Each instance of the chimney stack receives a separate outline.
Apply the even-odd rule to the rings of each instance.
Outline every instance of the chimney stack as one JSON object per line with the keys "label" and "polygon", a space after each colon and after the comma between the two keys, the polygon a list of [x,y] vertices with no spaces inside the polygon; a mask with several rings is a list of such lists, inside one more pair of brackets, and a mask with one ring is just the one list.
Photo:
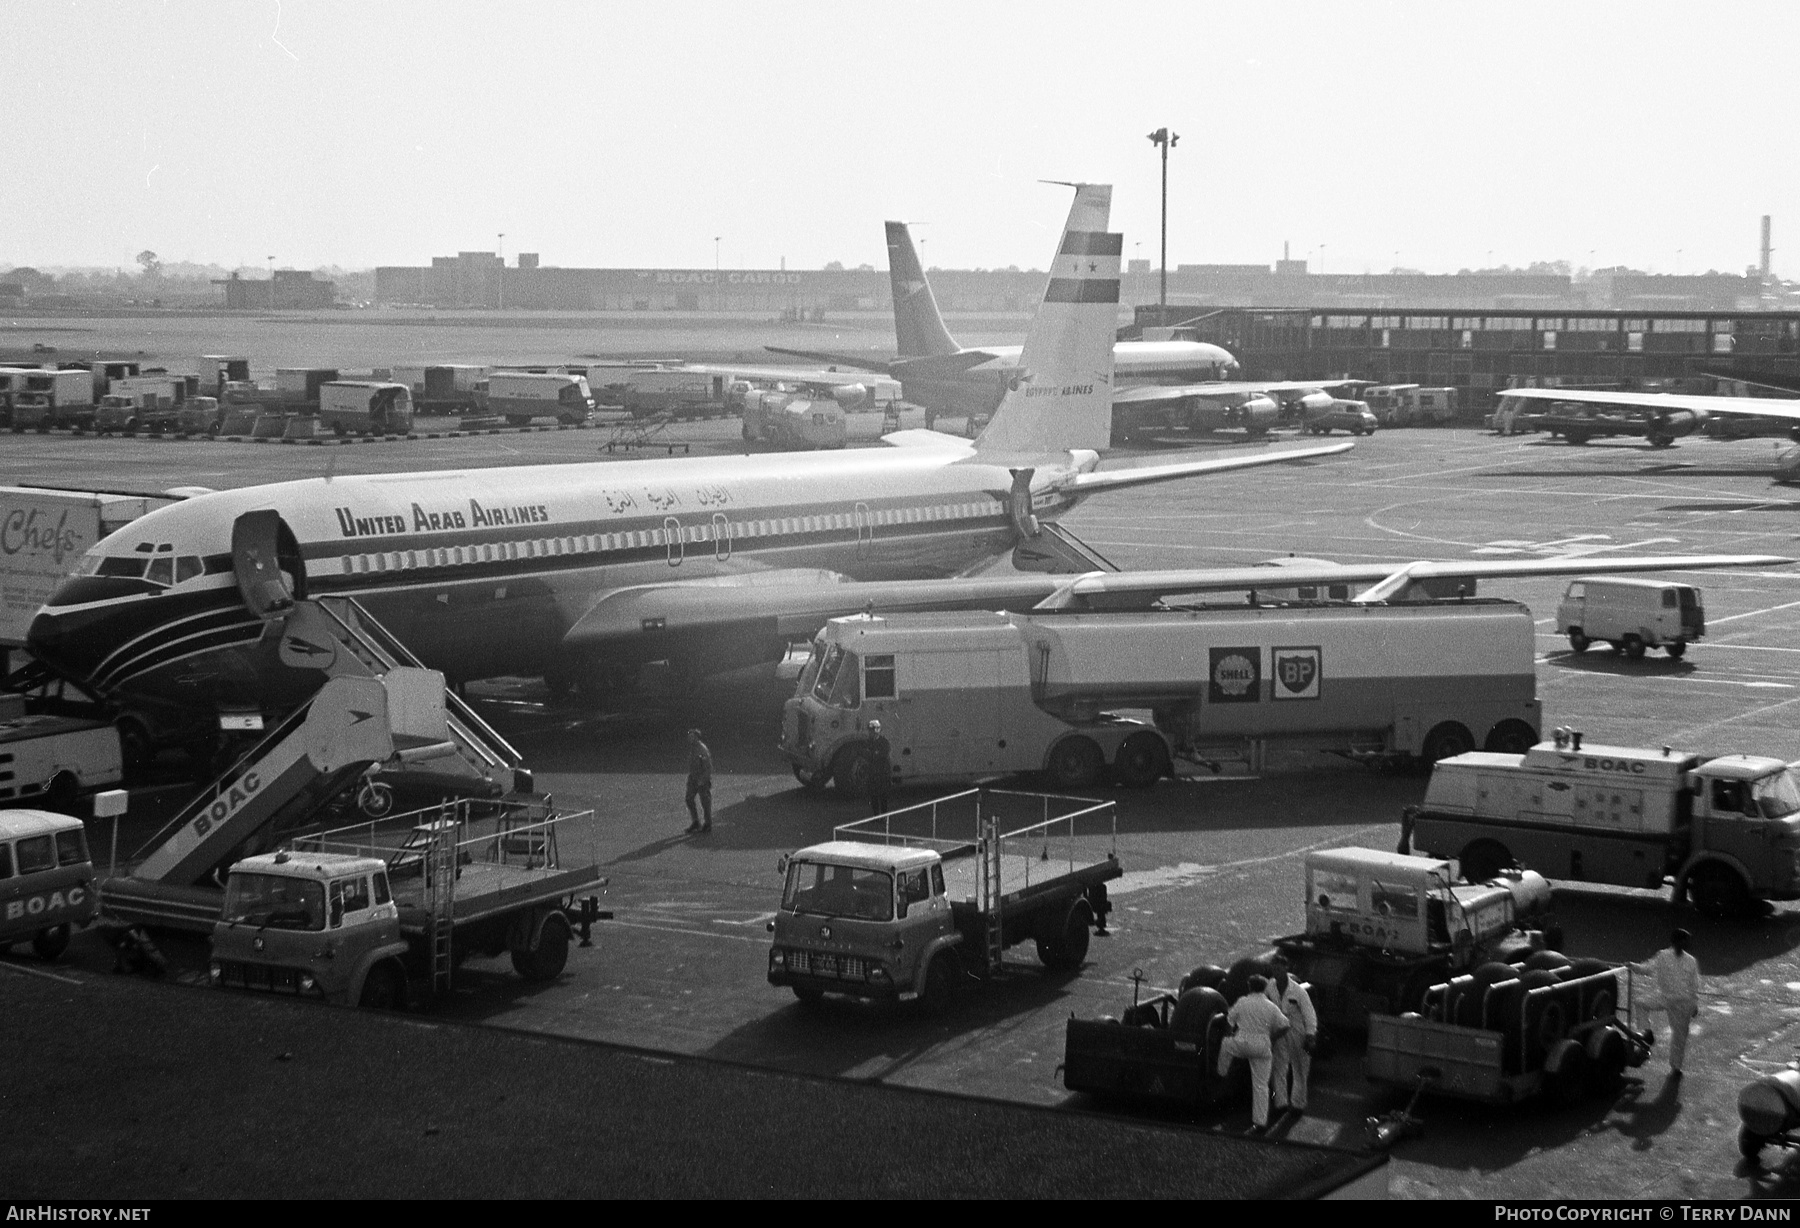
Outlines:
{"label": "chimney stack", "polygon": [[1772,254],[1771,237],[1771,215],[1763,215],[1761,219],[1760,274],[1763,280],[1767,281],[1771,275],[1771,258]]}

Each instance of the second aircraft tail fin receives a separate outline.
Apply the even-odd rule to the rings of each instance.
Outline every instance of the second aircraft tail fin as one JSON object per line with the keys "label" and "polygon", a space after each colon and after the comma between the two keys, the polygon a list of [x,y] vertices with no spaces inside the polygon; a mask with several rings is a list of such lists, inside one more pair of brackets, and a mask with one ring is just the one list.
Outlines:
{"label": "second aircraft tail fin", "polygon": [[886,230],[898,357],[903,358],[954,354],[961,348],[947,330],[916,250],[907,223],[888,220]]}

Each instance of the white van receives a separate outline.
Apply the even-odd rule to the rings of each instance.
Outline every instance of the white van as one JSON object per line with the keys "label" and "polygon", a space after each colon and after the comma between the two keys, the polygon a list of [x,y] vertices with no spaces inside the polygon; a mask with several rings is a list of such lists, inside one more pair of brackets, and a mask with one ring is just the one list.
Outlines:
{"label": "white van", "polygon": [[1634,659],[1641,658],[1647,649],[1662,647],[1672,659],[1683,656],[1689,643],[1704,636],[1704,610],[1701,591],[1691,586],[1655,580],[1612,577],[1583,577],[1570,583],[1557,609],[1557,633],[1567,635],[1572,651],[1582,652],[1593,642],[1603,641]]}

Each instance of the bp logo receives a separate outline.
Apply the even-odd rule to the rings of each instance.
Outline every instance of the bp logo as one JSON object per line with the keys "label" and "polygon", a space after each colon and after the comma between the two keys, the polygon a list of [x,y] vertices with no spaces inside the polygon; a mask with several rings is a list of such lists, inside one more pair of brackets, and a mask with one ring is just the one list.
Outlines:
{"label": "bp logo", "polygon": [[1277,700],[1320,699],[1321,674],[1321,649],[1317,647],[1277,647],[1272,650],[1273,698]]}
{"label": "bp logo", "polygon": [[1209,701],[1213,703],[1255,703],[1260,699],[1260,649],[1256,647],[1216,647],[1210,649],[1208,692]]}

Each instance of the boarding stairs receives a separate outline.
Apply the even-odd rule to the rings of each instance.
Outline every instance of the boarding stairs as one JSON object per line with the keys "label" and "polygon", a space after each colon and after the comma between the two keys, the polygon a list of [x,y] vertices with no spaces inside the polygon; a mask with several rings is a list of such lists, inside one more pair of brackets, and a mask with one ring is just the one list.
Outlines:
{"label": "boarding stairs", "polygon": [[[455,752],[416,764],[420,769],[468,779],[464,788],[479,785],[480,790],[497,796],[514,792],[523,757],[449,687],[443,688],[444,723]],[[325,597],[313,602],[326,617],[326,627],[368,674],[378,677],[397,667],[424,668],[422,662],[360,603],[351,597]]]}

